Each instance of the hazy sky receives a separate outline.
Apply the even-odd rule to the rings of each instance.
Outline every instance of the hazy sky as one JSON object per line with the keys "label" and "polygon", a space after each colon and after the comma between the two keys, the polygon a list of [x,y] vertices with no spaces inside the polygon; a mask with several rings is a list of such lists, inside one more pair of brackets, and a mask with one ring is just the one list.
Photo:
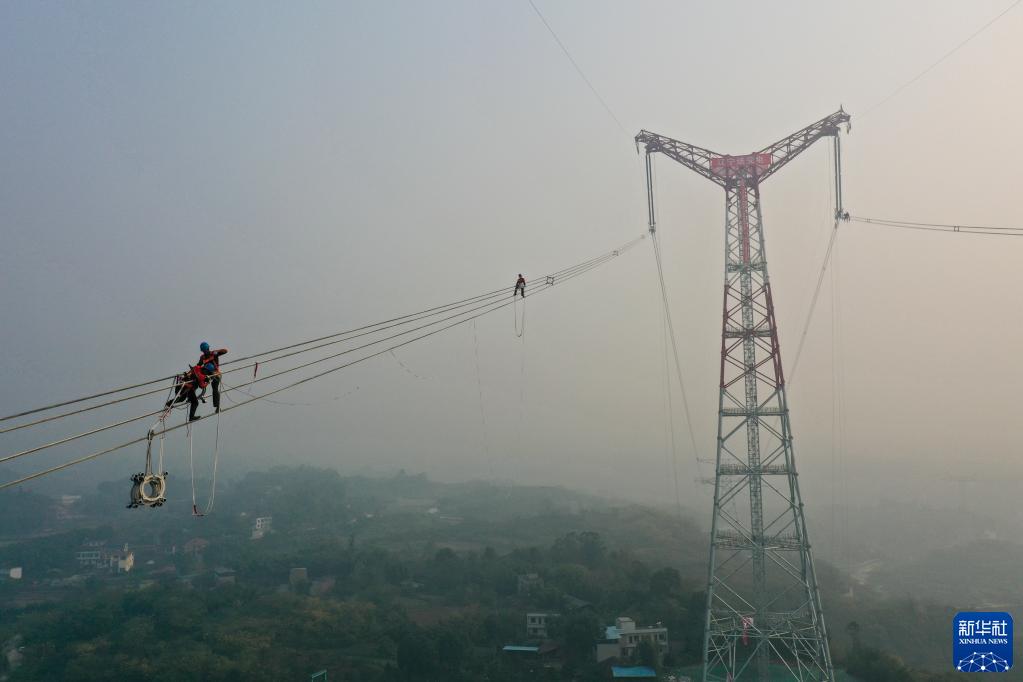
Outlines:
{"label": "hazy sky", "polygon": [[[4,3],[0,8],[0,315],[0,413],[170,373],[194,358],[201,339],[242,354],[409,312],[555,270],[610,249],[645,230],[643,177],[631,136],[645,128],[727,153],[751,152],[843,106],[853,117],[852,134],[843,137],[846,206],[854,215],[1023,226],[1019,189],[1023,9],[1014,10],[911,87],[876,109],[878,103],[1007,6],[1006,0],[830,3],[536,2],[626,130],[621,130],[580,79],[526,0],[502,2],[148,3]],[[510,310],[481,320],[477,330],[488,455],[484,450],[471,327],[459,327],[398,353],[419,380],[386,356],[280,396],[301,406],[257,404],[224,415],[224,474],[275,463],[330,463],[347,473],[408,468],[442,478],[492,477],[592,488],[665,502],[674,496],[665,448],[664,353],[653,257],[646,241],[624,257],[527,304],[527,332],[518,340]],[[859,501],[902,490],[927,499],[956,495],[959,488],[943,477],[971,476],[1015,486],[1023,470],[1019,457],[1019,265],[1023,244],[1015,239],[920,233],[849,224],[841,228],[833,277],[829,274],[790,394],[797,458],[809,507]],[[714,456],[723,241],[723,195],[720,189],[662,158],[657,163],[661,238],[700,457]],[[763,186],[764,216],[784,361],[791,365],[830,228],[828,145],[819,144]],[[64,481],[125,477],[141,467],[142,450],[132,449],[79,468]],[[679,416],[680,476],[686,503],[709,512],[710,504]],[[0,437],[5,453],[151,406],[93,415],[59,429]],[[21,473],[143,434],[137,425],[17,465]],[[171,472],[185,474],[181,432],[171,442]]]}

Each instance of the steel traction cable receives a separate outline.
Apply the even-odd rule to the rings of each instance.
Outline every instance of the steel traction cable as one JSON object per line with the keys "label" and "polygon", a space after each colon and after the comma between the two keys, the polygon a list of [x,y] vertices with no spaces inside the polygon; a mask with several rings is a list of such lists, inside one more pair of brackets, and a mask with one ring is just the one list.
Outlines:
{"label": "steel traction cable", "polygon": [[871,218],[859,216],[850,216],[849,219],[859,221],[912,226],[923,226],[968,229],[978,229],[1008,231],[1023,231],[1023,228],[998,226],[976,225],[945,223],[933,223],[882,218]]}
{"label": "steel traction cable", "polygon": [[[482,294],[371,324],[343,331],[233,359],[221,364],[226,366],[278,352],[357,332],[436,311],[442,312],[446,309],[463,304],[470,304],[475,301],[500,294],[508,287],[502,287]],[[18,413],[0,417],[0,422],[98,398],[173,379],[176,374],[104,391],[87,396],[63,401],[49,405],[28,410]],[[552,273],[557,276],[565,271],[582,265],[586,262]],[[1,433],[36,424],[32,423],[0,431]],[[66,416],[106,405],[104,404],[69,413]],[[161,391],[160,389],[135,396],[140,397]],[[254,366],[250,364],[245,367],[228,370],[233,371]]]}
{"label": "steel traction cable", "polygon": [[[391,336],[381,340],[341,353],[336,354],[314,361],[269,375],[253,381],[237,386],[232,387],[222,392],[222,396],[231,391],[238,391],[245,395],[257,400],[263,399],[267,396],[272,394],[273,392],[257,396],[253,396],[250,392],[243,390],[246,387],[263,380],[273,378],[297,369],[301,369],[325,360],[332,359],[351,351],[363,349],[381,342],[396,338],[412,331],[417,331],[437,323],[451,319],[456,316],[452,316],[419,328]],[[463,319],[436,331],[441,331],[455,325],[470,322],[475,320],[482,316],[506,307],[515,303],[515,300],[509,303],[505,303],[494,305],[492,303],[490,309],[476,315]],[[596,262],[583,269],[561,278],[560,281],[564,282],[586,273],[613,258],[613,256],[609,254],[606,258],[600,259],[600,262]],[[554,284],[541,284],[538,288],[526,294],[528,296],[534,295],[548,289],[553,288]],[[368,356],[359,360],[371,358],[386,352],[390,352],[397,348],[407,344],[403,343],[390,347],[384,351]],[[412,340],[417,340],[433,334],[430,333],[423,336],[418,337]],[[245,403],[235,403],[236,406]],[[625,249],[620,250],[623,253]],[[252,401],[243,401],[247,403]]]}
{"label": "steel traction cable", "polygon": [[0,435],[10,432],[32,427],[45,423],[87,412],[104,407],[164,392],[162,388],[113,400],[103,403],[39,419],[34,421],[0,429]]}
{"label": "steel traction cable", "polygon": [[836,220],[829,239],[810,304],[797,347],[793,362],[785,384],[791,384],[794,378],[795,371],[797,370],[811,323],[825,275],[828,269],[838,233],[839,222]]}
{"label": "steel traction cable", "polygon": [[[441,328],[357,360],[359,362],[381,354],[459,324],[470,321],[514,303],[514,300],[496,305],[488,303],[466,311],[350,349],[249,381],[243,384],[226,389],[224,394],[322,362],[379,344],[413,332],[418,331],[469,313],[488,308],[479,314],[454,322]],[[105,431],[162,413],[162,409],[157,411],[128,419],[39,446],[5,456],[0,459],[2,463]],[[565,281],[586,273],[629,249],[643,237],[640,237],[613,251],[580,264],[557,272],[571,272],[561,276],[560,280]],[[280,391],[275,390],[261,396],[234,404],[229,410]],[[546,283],[527,295],[532,295],[553,287],[558,280],[553,283]],[[121,446],[126,447],[140,441],[136,440]],[[305,382],[300,381],[285,387],[298,385]],[[346,367],[355,363],[348,363],[340,367]],[[1,490],[8,485],[0,485]],[[157,433],[164,433],[169,429]],[[107,454],[107,450],[100,454]]]}
{"label": "steel traction cable", "polygon": [[[438,323],[485,307],[494,303],[489,302],[481,306],[435,321],[347,350],[275,373],[263,376],[238,386],[227,389],[224,393],[257,383],[293,371],[380,343],[405,334],[420,330]],[[14,453],[0,458],[0,464],[5,462],[61,445],[138,421],[162,413],[162,409],[117,422]],[[276,360],[298,354],[298,351],[271,359]],[[321,345],[307,350],[323,347]]]}
{"label": "steel traction cable", "polygon": [[[466,302],[471,302],[500,293],[504,288],[440,306],[435,307],[372,324],[262,352],[224,362],[224,366],[313,343],[326,339],[365,330],[399,320],[405,319],[444,309],[449,309]],[[0,422],[77,403],[138,388],[173,379],[176,375],[164,377],[105,391],[87,396],[25,411],[0,418]],[[160,392],[162,388],[152,391],[86,408],[54,417],[68,416],[119,402]],[[45,419],[0,431],[3,433],[50,420]],[[253,367],[255,363],[229,371],[233,371]]]}
{"label": "steel traction cable", "polygon": [[[264,361],[260,364],[267,364],[273,361],[289,357],[313,350],[315,350],[358,338],[396,327],[403,326],[406,324],[435,316],[431,315],[415,319],[404,323],[394,324],[379,328],[369,332],[365,332],[348,337],[342,340],[326,342],[315,346],[277,356]],[[603,262],[604,259],[612,258],[614,256],[609,253],[578,265],[558,271],[554,276],[556,278],[564,278],[565,274],[576,270],[582,267],[586,267],[591,263],[598,261]],[[481,309],[481,308],[494,303],[494,299],[507,295],[504,288],[500,293],[488,296],[487,302],[482,305],[456,314],[459,315]],[[249,365],[244,367],[236,368],[229,370],[224,374],[253,366]],[[481,302],[478,300],[470,304],[464,304],[456,307],[459,308]],[[441,320],[432,322],[425,326],[449,319],[454,316],[450,316]],[[450,308],[435,314],[441,314],[457,308]],[[422,326],[409,331],[423,328]],[[378,343],[378,341],[371,343]]]}
{"label": "steel traction cable", "polygon": [[[300,403],[266,399],[265,402],[272,404],[293,407],[308,407],[320,405],[324,405],[330,402],[334,402],[353,394],[359,390],[358,385],[352,389],[342,394],[331,397],[326,399],[308,403]],[[258,397],[245,390],[240,390],[240,393],[249,397]],[[228,400],[233,403],[236,402],[228,396]]]}
{"label": "steel traction cable", "polygon": [[[495,311],[514,304],[512,300],[465,319],[455,321],[439,328],[381,350],[280,387],[222,409],[223,413],[292,388],[381,355],[478,318]],[[71,467],[146,441],[150,437],[147,435],[34,473],[13,481],[0,484],[0,491]],[[607,259],[592,259],[600,261],[570,275],[561,278],[564,282],[586,273],[630,249],[646,236],[642,235],[610,253]],[[188,426],[191,422],[186,421],[180,424],[168,427],[152,432],[152,436],[162,436],[167,433]],[[544,283],[539,289],[527,293],[528,297],[553,288],[555,284]]]}
{"label": "steel traction cable", "polygon": [[[481,305],[422,325],[333,354],[277,372],[260,377],[234,387],[226,389],[225,393],[261,382],[369,347],[440,323],[494,305],[494,300]],[[0,458],[1,463],[32,454],[138,421],[161,413],[163,409],[130,418],[48,443],[17,452]],[[590,269],[614,257],[615,251],[585,262],[586,265],[573,266],[558,272],[578,271],[580,267]],[[305,351],[297,351],[270,359],[267,362],[298,354]],[[336,344],[338,341],[319,345],[315,348]],[[564,280],[567,276],[561,275],[560,279]],[[541,286],[555,286],[546,284]]]}
{"label": "steel traction cable", "polygon": [[[254,396],[243,389],[247,386],[325,361],[357,350],[361,350],[415,331],[418,331],[465,314],[490,306],[489,310],[453,323],[458,324],[472,321],[491,312],[507,307],[510,303],[498,304],[491,303],[409,330],[351,349],[315,360],[301,365],[277,372],[243,384],[226,389],[222,394],[237,390],[243,394],[260,400],[265,396]],[[598,267],[629,249],[645,237],[642,236],[613,251],[575,266],[559,271],[567,273],[543,284],[531,291],[527,291],[527,297],[552,288],[559,282],[565,282]],[[391,351],[405,344],[400,344],[387,349]],[[378,353],[367,357],[376,357]],[[510,304],[517,303],[514,299]],[[449,324],[444,329],[451,328]]]}
{"label": "steel traction cable", "polygon": [[[266,351],[222,363],[225,366],[277,352],[295,348],[327,339],[350,334],[404,319],[408,323],[467,305],[482,299],[499,295],[505,290],[502,289],[451,303],[383,321],[279,348]],[[164,389],[156,389],[126,397],[17,425],[0,429],[0,434],[25,428],[119,403],[159,393]],[[142,384],[138,384],[48,406],[1,418],[2,421],[67,405],[121,392],[175,378],[171,376],[160,379],[156,379]],[[258,363],[253,363],[225,371],[224,374],[253,367]],[[278,358],[263,361],[258,364],[266,364]]]}
{"label": "steel traction cable", "polygon": [[[338,343],[431,317],[490,298],[495,298],[504,294],[507,287],[499,289],[472,297],[372,324],[261,352],[222,363],[226,366],[285,350],[297,348],[329,339],[347,336],[332,343]],[[1,434],[35,426],[44,423],[162,392],[160,388],[28,422],[0,429]],[[175,375],[137,384],[47,406],[0,418],[3,421],[101,397],[173,379]],[[603,257],[603,255],[579,264],[551,273],[555,278],[562,277],[567,273]],[[267,364],[276,360],[323,347],[330,343],[265,360],[257,364]],[[223,371],[224,374],[254,367],[257,362]],[[405,322],[390,324],[400,320]]]}
{"label": "steel traction cable", "polygon": [[[440,329],[432,331],[408,341],[392,346],[385,351],[380,351],[357,361],[360,361],[373,357],[408,344],[412,341],[429,336],[443,330],[478,318],[491,312],[498,310],[514,303],[512,302],[497,305],[489,304],[444,319],[390,336],[341,353],[332,355],[260,378],[226,390],[225,394],[233,390],[238,390],[258,382],[279,376],[290,372],[299,369],[358,350],[367,348],[385,341],[390,340],[414,331],[418,331],[434,325],[477,310],[488,308],[482,312],[467,318],[459,320]],[[564,269],[563,272],[574,271],[569,275],[561,277],[561,281],[566,281],[589,271],[602,264],[635,245],[642,237],[628,243],[619,249],[576,266]],[[553,287],[554,283],[541,285],[538,289],[526,294],[532,295]],[[277,392],[276,390],[255,398],[258,399]],[[295,382],[294,386],[304,382]],[[347,363],[345,367],[354,363]],[[245,401],[236,405],[252,401]]]}
{"label": "steel traction cable", "polygon": [[677,342],[669,305],[664,277],[659,245],[656,234],[652,234],[653,247],[664,308],[668,329],[670,334],[675,361],[675,365],[685,416],[694,457],[697,461],[698,470],[700,469],[698,452],[690,410],[679,361]]}
{"label": "steel traction cable", "polygon": [[931,223],[856,216],[850,216],[849,220],[853,222],[904,229],[909,229],[936,232],[973,234],[995,236],[1023,236],[1023,228],[998,226],[953,224],[949,223]]}
{"label": "steel traction cable", "polygon": [[[400,325],[391,325],[387,327],[380,327],[397,320],[406,319],[406,324],[474,303],[485,298],[492,298],[505,293],[507,286],[503,288],[451,303],[384,321],[294,344],[233,360],[223,363],[224,366],[283,350],[291,349],[326,339],[349,334],[378,326],[374,332]],[[163,388],[151,391],[43,419],[0,430],[0,434],[32,426],[59,418],[81,413],[109,405],[162,392]],[[0,418],[0,421],[77,402],[82,402],[102,395],[106,395],[174,378],[171,376],[141,384],[136,384],[125,388],[108,391],[104,393],[32,410],[16,415]],[[562,277],[569,272],[604,257],[600,256],[581,263],[552,273],[553,277]],[[256,363],[227,370],[224,374],[253,367]],[[266,364],[280,358],[296,354],[291,354],[265,360],[260,364]],[[349,340],[358,336],[353,336],[337,342]],[[430,315],[425,314],[432,311],[437,311]],[[312,350],[315,348],[308,348],[304,350]]]}
{"label": "steel traction cable", "polygon": [[[467,313],[476,311],[494,304],[494,302],[489,302],[475,308],[438,320],[374,341],[277,372],[260,377],[253,380],[225,390],[223,394],[300,369],[381,343],[406,334],[411,333]],[[163,409],[123,420],[38,446],[0,457],[0,463],[2,463],[106,431],[159,414]],[[297,354],[294,352],[274,359],[278,359]]]}
{"label": "steel traction cable", "polygon": [[[252,363],[224,371],[223,374],[239,371],[254,367],[258,364],[264,365],[277,360],[364,336],[438,315],[458,308],[467,306],[486,298],[495,298],[504,294],[503,288],[499,293],[491,293],[467,299],[470,303],[458,302],[432,309],[438,311],[428,314],[424,311],[403,317],[408,319],[403,322],[388,325],[389,320],[304,342],[234,360],[232,362],[237,362],[258,357],[282,350],[295,348],[329,338],[352,334],[351,336],[265,360],[258,363]],[[63,413],[0,429],[0,435],[101,408],[160,393],[163,388],[148,391]],[[372,328],[378,327],[358,334],[354,332]],[[224,366],[231,363],[224,362]]]}
{"label": "steel traction cable", "polygon": [[[472,297],[415,313],[350,330],[321,337],[248,356],[234,359],[223,364],[225,366],[274,353],[304,346],[340,336],[351,334],[376,327],[377,329],[343,339],[345,341],[406,324],[449,311],[461,307],[472,305],[484,299],[495,298],[506,294],[507,286],[492,291]],[[554,277],[562,276],[566,273],[587,265],[592,262],[606,257],[606,254],[552,273]],[[292,353],[263,361],[259,364],[265,364],[274,360],[297,354]],[[242,367],[234,368],[224,373],[236,371],[254,366],[250,364]],[[400,324],[390,324],[394,321],[414,317]],[[315,348],[308,348],[297,352],[304,352]],[[438,311],[428,315],[424,314],[432,311]],[[332,344],[321,344],[318,348]]]}
{"label": "steel traction cable", "polygon": [[[283,370],[257,378],[242,385],[247,386],[257,383],[344,355],[373,346],[386,341],[415,332],[458,317],[487,308],[491,310],[496,310],[507,306],[499,302],[489,301],[488,302],[473,308],[409,329],[405,330],[384,338],[371,341],[359,346],[335,353]],[[600,265],[615,256],[607,255],[584,269],[567,276],[561,276],[562,281],[576,275],[580,274]],[[532,293],[537,293],[553,286],[553,284],[543,284]],[[514,298],[510,303],[515,303]]]}
{"label": "steel traction cable", "polygon": [[[389,336],[369,342],[360,346],[308,362],[304,364],[261,377],[241,385],[245,386],[278,376],[302,368],[358,350],[410,333],[421,330],[426,328],[468,313],[477,311],[487,307],[495,305],[496,301],[490,300],[481,305],[460,312]],[[566,273],[572,276],[580,272],[584,272],[614,257],[613,252],[609,253],[578,265],[557,272]],[[266,362],[295,355],[300,352],[294,352],[270,359]],[[555,275],[555,281],[568,279],[567,274]],[[327,343],[306,350],[311,350],[333,345],[333,343]],[[542,288],[555,285],[542,284]],[[358,337],[349,337],[346,341]]]}
{"label": "steel traction cable", "polygon": [[[444,308],[494,295],[505,290],[502,288],[466,299],[408,314],[380,322],[332,334],[235,359],[222,363],[225,366],[260,357],[283,350],[287,350],[331,338],[371,328]],[[176,374],[104,391],[97,393],[48,405],[1,417],[0,422],[98,398],[119,393],[173,379]],[[163,389],[159,389],[120,400],[89,407],[84,409],[55,417],[68,416],[129,399],[149,395]],[[6,429],[0,433],[41,423],[48,420],[39,421]]]}
{"label": "steel traction cable", "polygon": [[[265,398],[288,389],[362,362],[413,342],[433,335],[457,325],[465,323],[513,303],[509,302],[470,318],[452,323],[444,327],[369,355],[268,392],[234,404],[221,410],[222,413]],[[0,491],[71,467],[146,441],[148,437],[146,436],[84,456],[10,482],[0,484]],[[188,426],[191,422],[187,422],[166,428],[153,434],[162,436],[169,432]],[[565,278],[570,279],[589,270],[587,270]],[[533,295],[540,292],[536,291],[526,295]],[[546,285],[541,291],[551,287]]]}
{"label": "steel traction cable", "polygon": [[[225,392],[252,385],[273,378],[360,350],[365,349],[378,344],[416,331],[420,331],[427,328],[458,317],[487,308],[482,314],[503,308],[507,305],[491,301],[484,304],[438,320],[379,339],[290,368],[266,375],[232,388]],[[558,272],[567,272],[569,275],[562,275],[550,284],[541,284],[539,289],[535,289],[532,293],[538,293],[556,285],[559,278],[562,282],[584,273],[612,259],[624,249],[620,249]],[[463,321],[475,319],[478,315],[467,318]],[[633,246],[635,242],[629,242],[629,247]],[[511,303],[515,302],[514,297]]]}

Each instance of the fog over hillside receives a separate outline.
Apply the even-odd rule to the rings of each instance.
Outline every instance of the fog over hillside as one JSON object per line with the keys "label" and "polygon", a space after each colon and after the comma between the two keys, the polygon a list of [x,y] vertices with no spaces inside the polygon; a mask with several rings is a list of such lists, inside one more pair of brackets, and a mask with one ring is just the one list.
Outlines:
{"label": "fog over hillside", "polygon": [[[177,4],[111,1],[0,4],[0,562],[0,599],[14,611],[0,623],[0,671],[37,679],[85,679],[101,668],[148,680],[179,660],[166,650],[130,666],[123,647],[168,629],[197,663],[165,679],[233,679],[327,666],[370,681],[612,677],[613,659],[679,678],[708,655],[706,682],[766,678],[805,652],[813,679],[831,679],[828,646],[849,676],[917,682],[951,674],[947,622],[957,611],[1014,609],[1022,603],[1023,461],[1019,455],[1019,270],[1023,212],[1018,196],[1023,11],[1018,0],[740,3],[586,0]],[[272,659],[260,660],[275,612],[294,627]],[[628,647],[628,610],[651,621],[643,652]],[[322,616],[333,627],[362,622],[334,648],[309,623]],[[548,634],[522,624],[528,608],[567,616]],[[153,590],[168,590],[188,608],[182,617],[161,614]],[[540,574],[551,589],[519,594],[518,574]],[[320,588],[289,575],[317,565]],[[253,518],[280,519],[266,543]],[[595,611],[567,618],[580,599]],[[53,605],[68,597],[67,620]]]}

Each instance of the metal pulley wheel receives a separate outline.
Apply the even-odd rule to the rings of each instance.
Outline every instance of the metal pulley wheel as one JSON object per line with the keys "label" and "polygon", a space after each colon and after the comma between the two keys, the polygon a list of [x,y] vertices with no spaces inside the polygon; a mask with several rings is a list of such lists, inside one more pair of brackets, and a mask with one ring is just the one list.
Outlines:
{"label": "metal pulley wheel", "polygon": [[162,505],[166,500],[165,494],[166,488],[166,474],[140,473],[132,477],[133,484],[131,492],[131,501],[130,508],[141,506],[157,507]]}

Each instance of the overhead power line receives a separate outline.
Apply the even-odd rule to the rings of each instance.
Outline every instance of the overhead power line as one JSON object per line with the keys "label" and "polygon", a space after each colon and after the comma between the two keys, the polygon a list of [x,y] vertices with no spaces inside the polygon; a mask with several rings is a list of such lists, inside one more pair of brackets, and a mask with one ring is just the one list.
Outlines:
{"label": "overhead power line", "polygon": [[[505,291],[506,287],[450,303],[363,326],[268,350],[223,362],[222,366],[234,365],[240,362],[263,357],[270,354],[378,327],[428,313],[454,307],[460,304],[469,304],[487,297],[495,296]],[[175,375],[169,375],[149,380],[47,405],[0,417],[0,422],[47,411],[58,408],[116,394],[143,387],[165,382],[173,379]],[[162,388],[84,408],[54,417],[58,418],[72,415],[124,401],[161,392],[166,389]],[[0,434],[52,420],[48,418],[3,429]],[[227,370],[230,372],[253,367],[255,362],[247,365]],[[261,364],[267,364],[265,359]]]}
{"label": "overhead power line", "polygon": [[528,0],[531,7],[578,74],[604,109],[622,131],[629,134],[625,127],[587,76],[542,13],[533,0]]}
{"label": "overhead power line", "polygon": [[[225,394],[258,383],[345,355],[374,346],[380,343],[424,329],[457,317],[484,309],[495,304],[492,296],[486,303],[452,315],[378,339],[292,367],[256,378],[237,386],[228,388],[221,393]],[[164,410],[160,409],[70,436],[48,443],[17,452],[0,458],[2,463],[116,428],[160,414]],[[554,277],[563,281],[567,275],[573,274],[581,269],[601,264],[606,259],[612,258],[614,251],[610,253],[557,272]],[[295,351],[267,360],[267,362],[296,355],[308,351],[340,343],[340,341],[332,341],[308,348],[302,351]],[[366,335],[361,334],[343,339],[345,341]],[[507,295],[505,291],[498,295],[503,299]],[[396,325],[379,329],[387,329]]]}
{"label": "overhead power line", "polygon": [[860,216],[849,216],[849,221],[859,223],[896,228],[937,232],[974,234],[994,236],[1023,236],[1023,228],[998,226],[954,224],[950,223],[933,223],[910,221],[906,221],[878,218],[871,218]]}
{"label": "overhead power line", "polygon": [[[972,234],[994,236],[1023,236],[1023,228],[977,225],[963,225],[947,223],[932,223],[874,218],[848,215],[843,215],[842,219],[851,222],[903,229],[937,232]],[[787,380],[791,383],[799,363],[817,302],[827,270],[831,261],[838,232],[839,221],[836,221],[832,231],[818,276],[810,305],[799,340],[792,367]]]}
{"label": "overhead power line", "polygon": [[1021,3],[1023,0],[1015,0],[1006,8],[924,69],[898,87],[880,101],[865,111],[861,116],[866,116],[882,106],[925,76],[967,44],[982,33]]}
{"label": "overhead power line", "polygon": [[[444,321],[494,305],[494,301],[490,301],[474,308],[415,327],[351,348],[303,363],[280,371],[264,375],[223,391],[225,395],[231,392],[286,374],[376,345],[380,343],[424,329]],[[71,442],[160,414],[164,410],[160,409],[80,433],[1,457],[0,464],[5,462]],[[313,347],[318,348],[338,342],[332,342],[328,344]],[[294,352],[287,355],[295,355],[300,352]]]}
{"label": "overhead power line", "polygon": [[[494,305],[482,306],[487,308],[466,318],[465,313],[455,316],[460,318],[445,325],[347,362],[327,369],[221,409],[221,413],[226,412],[306,383],[434,335],[458,325],[468,322],[513,304],[515,299]],[[527,296],[536,295],[596,268],[631,248],[646,236],[643,235],[604,255],[558,272],[568,273],[539,285],[527,293]],[[146,441],[148,436],[138,438],[83,456],[0,485],[1,490],[71,467]],[[155,437],[187,426],[188,421],[153,432]],[[246,383],[243,387],[314,363],[306,364]],[[330,356],[313,362],[322,361],[337,356]],[[9,456],[0,460],[5,461],[13,458]],[[366,346],[381,343],[377,341]],[[61,444],[68,440],[62,439]]]}
{"label": "overhead power line", "polygon": [[[496,299],[506,294],[507,286],[478,295],[378,322],[251,354],[222,363],[223,367],[234,366],[222,372],[226,374],[252,368],[258,364],[264,366],[272,362],[313,350],[358,338],[473,305],[482,301]],[[133,389],[167,382],[175,377],[170,375],[81,397],[27,410],[0,418],[0,422],[49,411],[58,408],[126,392]],[[164,392],[167,388],[162,387],[118,398],[104,402],[0,429],[1,434],[26,428],[105,407]],[[595,258],[550,274],[556,277],[563,276],[575,268],[584,267],[589,263],[602,257]],[[293,349],[300,350],[270,358],[264,356]],[[262,358],[256,362],[246,361]]]}
{"label": "overhead power line", "polygon": [[[265,366],[273,362],[366,336],[426,319],[485,301],[489,302],[507,295],[502,289],[501,292],[471,299],[469,303],[462,303],[429,309],[437,311],[425,315],[403,316],[403,321],[390,324],[383,322],[328,336],[284,347],[278,350],[299,347],[305,345],[305,348],[255,362],[239,366],[223,371],[224,375],[246,369],[254,369],[257,365]],[[35,426],[109,406],[165,392],[167,387],[161,387],[156,389],[142,392],[27,422],[6,427],[0,430],[2,434]],[[307,345],[327,337],[333,340],[315,345]],[[260,357],[275,351],[266,351],[246,358]],[[38,409],[29,412],[37,412],[52,409],[55,405]],[[140,419],[157,413],[151,413],[135,418]],[[165,382],[173,376],[154,381]],[[117,391],[107,391],[104,395],[113,394]],[[357,333],[361,328],[370,330]]]}
{"label": "overhead power line", "polygon": [[[341,365],[237,403],[220,411],[224,412],[269,396],[370,359],[477,318],[512,304],[514,301],[495,306],[470,317],[458,320],[442,327]],[[0,490],[88,461],[146,440],[146,436],[65,463],[5,484],[0,485]],[[561,283],[587,272],[634,245],[638,239],[605,256],[595,260],[584,268],[559,279]],[[557,279],[554,284],[544,284],[526,295],[534,295],[555,286]],[[187,425],[187,422],[153,433],[161,435]],[[241,385],[246,386],[292,370],[285,370],[274,375]],[[8,456],[0,461],[5,461],[13,457]],[[242,387],[234,387],[227,390],[236,390]],[[61,443],[68,442],[65,438]],[[293,369],[298,369],[312,363],[306,365]]]}

